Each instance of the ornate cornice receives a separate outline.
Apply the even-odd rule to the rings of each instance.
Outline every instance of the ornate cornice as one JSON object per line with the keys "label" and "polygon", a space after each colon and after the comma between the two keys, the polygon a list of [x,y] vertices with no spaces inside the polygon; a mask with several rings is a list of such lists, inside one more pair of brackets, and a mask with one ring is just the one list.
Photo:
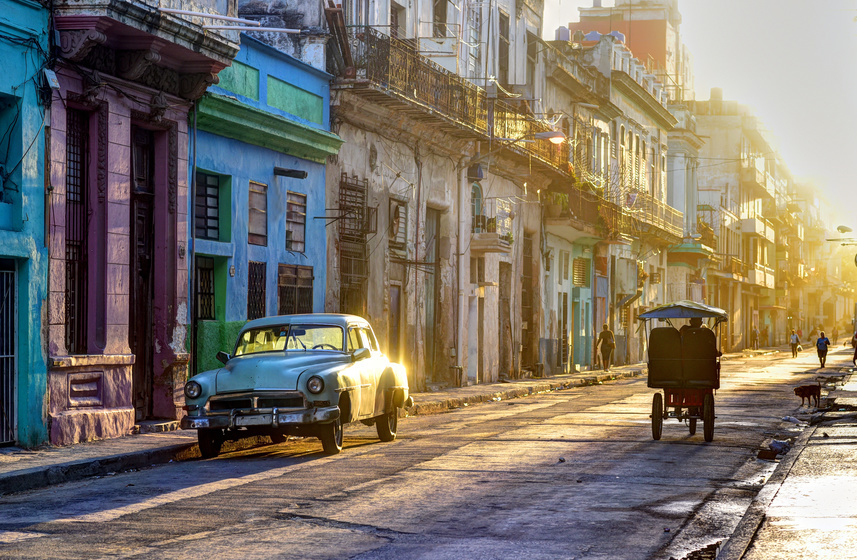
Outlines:
{"label": "ornate cornice", "polygon": [[220,82],[217,74],[211,73],[197,73],[193,74],[181,74],[179,80],[179,95],[186,99],[195,100],[201,97],[210,85],[215,85]]}
{"label": "ornate cornice", "polygon": [[116,70],[117,76],[127,80],[137,81],[150,67],[161,61],[161,55],[157,52],[153,50],[127,50],[116,52]]}
{"label": "ornate cornice", "polygon": [[76,62],[82,61],[96,45],[104,44],[107,40],[107,35],[99,30],[93,29],[84,29],[80,30],[68,30],[60,32],[60,49],[63,57],[69,60]]}

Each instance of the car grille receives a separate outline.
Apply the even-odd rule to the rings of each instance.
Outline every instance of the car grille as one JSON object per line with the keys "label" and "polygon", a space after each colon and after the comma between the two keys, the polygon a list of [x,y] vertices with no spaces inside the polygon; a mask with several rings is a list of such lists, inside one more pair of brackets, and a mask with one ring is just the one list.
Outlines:
{"label": "car grille", "polygon": [[304,399],[300,396],[295,396],[293,397],[261,397],[257,400],[259,408],[304,408]]}
{"label": "car grille", "polygon": [[226,410],[236,408],[252,408],[252,398],[233,398],[231,399],[223,399],[211,400],[209,405],[211,410]]}
{"label": "car grille", "polygon": [[212,397],[209,402],[209,411],[220,411],[236,409],[260,409],[283,408],[301,409],[306,407],[306,403],[302,394],[298,392],[292,392],[281,394],[263,394],[257,395],[247,394],[227,396]]}

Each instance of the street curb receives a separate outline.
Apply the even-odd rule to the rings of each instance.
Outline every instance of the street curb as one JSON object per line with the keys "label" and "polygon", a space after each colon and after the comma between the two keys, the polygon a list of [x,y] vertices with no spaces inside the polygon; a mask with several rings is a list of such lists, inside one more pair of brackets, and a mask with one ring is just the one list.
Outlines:
{"label": "street curb", "polygon": [[525,397],[541,393],[591,385],[619,379],[638,377],[646,374],[646,367],[620,371],[608,372],[573,378],[558,378],[554,380],[544,380],[533,383],[516,383],[517,387],[513,386],[506,390],[470,395],[463,397],[452,397],[415,403],[412,407],[406,408],[405,412],[409,416],[437,414],[446,412],[474,404]]}
{"label": "street curb", "polygon": [[[129,453],[123,453],[92,459],[85,459],[52,465],[45,467],[34,467],[0,475],[0,496],[84,479],[95,476],[103,476],[131,469],[138,469],[171,462],[201,457],[196,441],[164,447]],[[265,437],[256,437],[232,442],[224,442],[223,452],[243,450],[262,445],[270,445],[270,440]]]}
{"label": "street curb", "polygon": [[794,464],[798,459],[809,440],[817,430],[817,426],[809,426],[798,436],[792,449],[784,456],[762,488],[756,495],[739,523],[718,554],[715,560],[741,560],[766,517],[767,510],[780,488],[787,478]]}

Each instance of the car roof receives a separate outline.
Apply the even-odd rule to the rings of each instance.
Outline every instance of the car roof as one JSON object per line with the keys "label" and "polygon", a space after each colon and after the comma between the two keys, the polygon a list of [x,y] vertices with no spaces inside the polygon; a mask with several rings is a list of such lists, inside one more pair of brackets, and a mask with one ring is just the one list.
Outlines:
{"label": "car roof", "polygon": [[282,315],[266,317],[248,321],[244,326],[242,330],[280,325],[287,325],[295,323],[306,324],[331,324],[339,326],[344,326],[355,323],[364,324],[369,324],[366,320],[359,316],[346,314],[322,313],[313,313],[311,314],[302,314]]}

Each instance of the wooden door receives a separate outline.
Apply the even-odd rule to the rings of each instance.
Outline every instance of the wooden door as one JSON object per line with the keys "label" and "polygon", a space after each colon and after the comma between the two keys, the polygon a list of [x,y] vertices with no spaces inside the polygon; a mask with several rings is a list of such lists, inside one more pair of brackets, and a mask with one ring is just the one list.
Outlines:
{"label": "wooden door", "polygon": [[135,359],[132,372],[133,396],[136,422],[152,416],[153,376],[153,310],[152,305],[153,287],[154,235],[154,140],[152,132],[133,126],[132,133],[131,220],[130,289],[129,344]]}

